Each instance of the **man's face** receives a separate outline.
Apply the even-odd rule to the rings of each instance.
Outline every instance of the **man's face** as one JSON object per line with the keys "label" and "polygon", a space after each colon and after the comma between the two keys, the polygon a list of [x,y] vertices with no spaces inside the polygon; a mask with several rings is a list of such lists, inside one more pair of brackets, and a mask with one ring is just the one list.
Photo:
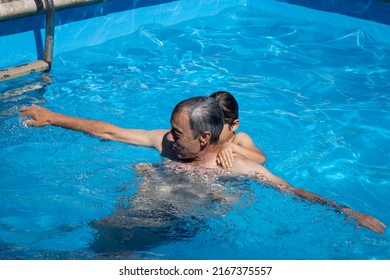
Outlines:
{"label": "man's face", "polygon": [[174,115],[171,120],[171,129],[170,134],[173,140],[173,149],[178,159],[192,159],[196,158],[199,154],[201,147],[199,137],[194,139],[190,128],[188,116],[187,112],[182,112]]}

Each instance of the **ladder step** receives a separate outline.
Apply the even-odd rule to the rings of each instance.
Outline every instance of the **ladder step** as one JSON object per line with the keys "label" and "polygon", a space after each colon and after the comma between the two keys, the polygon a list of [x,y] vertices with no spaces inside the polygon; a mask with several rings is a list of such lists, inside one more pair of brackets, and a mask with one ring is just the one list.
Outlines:
{"label": "ladder step", "polygon": [[50,65],[46,62],[42,60],[37,61],[10,68],[2,70],[0,70],[0,82],[3,81],[27,75],[38,72],[42,72],[48,70]]}

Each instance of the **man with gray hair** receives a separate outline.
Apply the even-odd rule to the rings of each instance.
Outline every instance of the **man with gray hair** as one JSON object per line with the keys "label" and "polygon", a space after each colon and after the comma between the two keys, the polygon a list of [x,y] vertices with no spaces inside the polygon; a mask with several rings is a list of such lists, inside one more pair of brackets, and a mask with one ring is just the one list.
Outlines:
{"label": "man with gray hair", "polygon": [[[163,157],[180,162],[194,169],[222,169],[217,163],[217,155],[220,148],[218,140],[224,124],[223,113],[216,100],[209,97],[194,97],[185,100],[176,105],[171,116],[171,130],[155,130],[125,129],[106,122],[73,117],[53,112],[40,106],[23,107],[20,111],[22,116],[32,118],[25,121],[24,125],[41,127],[47,125],[52,125],[80,131],[110,140],[155,148]],[[382,222],[369,215],[355,211],[346,206],[342,206],[335,202],[304,190],[290,186],[287,182],[273,174],[260,164],[235,154],[233,165],[229,172],[236,174],[252,175],[257,173],[259,180],[283,192],[289,193],[308,201],[331,207],[347,216],[353,217],[359,225],[366,227],[382,235],[386,227]]]}

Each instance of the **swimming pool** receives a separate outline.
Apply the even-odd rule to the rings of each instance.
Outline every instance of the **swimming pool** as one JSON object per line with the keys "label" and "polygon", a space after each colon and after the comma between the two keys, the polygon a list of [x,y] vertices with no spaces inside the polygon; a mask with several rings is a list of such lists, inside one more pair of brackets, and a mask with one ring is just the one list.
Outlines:
{"label": "swimming pool", "polygon": [[[378,23],[271,1],[227,1],[212,5],[200,2],[195,15],[189,14],[190,1],[178,1],[154,7],[131,10],[132,15],[145,20],[144,24],[130,26],[122,33],[123,26],[113,24],[124,11],[90,20],[105,22],[116,36],[110,35],[105,28],[96,33],[82,29],[85,43],[73,40],[73,47],[61,42],[60,31],[51,73],[52,82],[42,88],[45,81],[37,75],[1,83],[0,156],[1,160],[0,197],[0,259],[304,259],[390,259],[389,233],[378,235],[365,229],[357,230],[352,222],[325,207],[300,202],[250,180],[225,179],[221,181],[231,195],[237,198],[236,203],[204,203],[177,219],[170,219],[172,214],[163,204],[154,215],[137,217],[150,223],[136,226],[131,235],[118,233],[105,235],[95,226],[96,221],[132,207],[141,180],[133,166],[138,163],[160,163],[160,156],[151,149],[104,141],[79,133],[55,127],[27,128],[22,126],[16,112],[21,106],[35,103],[67,114],[103,120],[127,127],[155,129],[169,127],[170,113],[176,103],[191,96],[206,95],[218,90],[227,90],[234,94],[240,106],[241,131],[249,133],[257,144],[268,156],[267,167],[293,185],[335,200],[359,211],[370,213],[389,225],[390,215],[388,210],[390,169],[389,132],[390,46],[390,26]],[[22,91],[13,89],[32,83],[38,90]],[[162,22],[145,19],[149,14],[162,15]],[[164,5],[178,14],[163,14]],[[149,197],[148,204],[159,203],[158,197]],[[76,28],[65,24],[58,29]]]}

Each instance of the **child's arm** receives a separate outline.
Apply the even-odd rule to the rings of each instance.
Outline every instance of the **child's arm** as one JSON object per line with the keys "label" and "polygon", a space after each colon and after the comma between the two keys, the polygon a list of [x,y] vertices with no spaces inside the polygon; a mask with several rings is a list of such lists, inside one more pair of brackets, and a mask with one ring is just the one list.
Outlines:
{"label": "child's arm", "polygon": [[238,154],[246,158],[251,160],[262,164],[266,161],[266,157],[262,151],[256,147],[251,138],[246,134],[241,132],[241,133],[236,134],[233,141],[222,144],[221,148],[217,156],[217,163],[223,167],[224,169],[228,169],[232,167],[234,158],[233,154]]}

